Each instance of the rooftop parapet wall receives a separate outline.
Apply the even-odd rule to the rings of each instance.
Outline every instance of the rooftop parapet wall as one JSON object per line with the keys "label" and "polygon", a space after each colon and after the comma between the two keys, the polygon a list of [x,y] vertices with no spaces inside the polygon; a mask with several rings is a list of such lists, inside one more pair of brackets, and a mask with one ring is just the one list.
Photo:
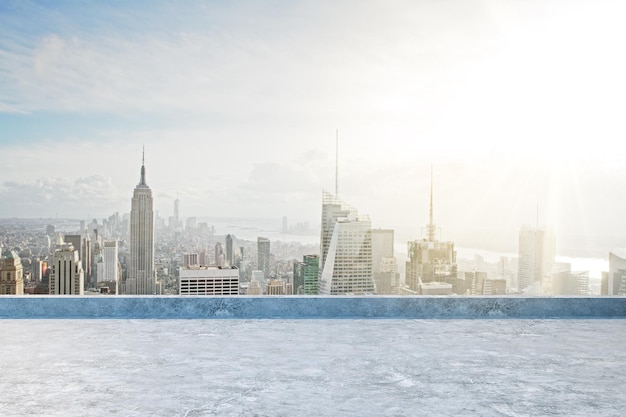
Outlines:
{"label": "rooftop parapet wall", "polygon": [[384,319],[450,319],[513,318],[626,318],[626,297],[428,297],[379,297],[375,296],[361,297],[339,296],[328,297],[310,296],[178,297],[136,296],[0,296],[0,319],[31,319],[35,318],[68,319],[93,318],[112,319],[216,319],[223,318],[246,319],[271,319],[275,318],[294,319],[356,319],[361,318]]}

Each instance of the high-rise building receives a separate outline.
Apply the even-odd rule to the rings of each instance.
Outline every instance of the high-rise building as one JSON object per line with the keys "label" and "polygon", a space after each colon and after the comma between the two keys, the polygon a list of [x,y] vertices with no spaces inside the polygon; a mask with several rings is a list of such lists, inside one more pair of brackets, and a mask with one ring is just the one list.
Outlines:
{"label": "high-rise building", "polygon": [[383,295],[400,295],[400,275],[398,272],[398,267],[396,257],[383,257],[382,260],[378,266],[378,272],[374,272],[373,276],[376,289],[376,294]]}
{"label": "high-rise building", "polygon": [[397,271],[397,266],[396,259],[394,255],[394,230],[388,229],[372,229],[372,264],[373,276],[376,288],[376,293],[383,295],[397,295],[399,290],[399,275]]}
{"label": "high-rise building", "polygon": [[236,267],[227,267],[223,268],[214,266],[203,267],[193,266],[188,267],[184,267],[180,269],[179,284],[179,295],[239,295],[239,272]]}
{"label": "high-rise building", "polygon": [[71,243],[75,250],[77,250],[79,254],[79,259],[84,270],[84,257],[83,250],[84,248],[82,234],[64,234],[64,243]]}
{"label": "high-rise building", "polygon": [[619,295],[621,296],[626,295],[626,258],[619,256],[611,251],[609,254],[609,269],[606,290],[606,295]]}
{"label": "high-rise building", "polygon": [[256,282],[259,286],[261,291],[260,294],[264,294],[266,291],[267,281],[269,278],[265,276],[264,272],[260,270],[253,270],[251,273],[251,288],[252,286],[252,282]]}
{"label": "high-rise building", "polygon": [[553,295],[557,296],[564,295],[575,295],[582,296],[589,295],[590,291],[589,284],[589,271],[582,271],[572,272],[570,263],[561,263],[554,267],[551,276],[551,292],[547,295]]}
{"label": "high-rise building", "polygon": [[124,286],[123,294],[156,294],[157,290],[154,266],[154,216],[152,192],[146,182],[145,164],[142,159],[140,182],[135,188],[131,202],[130,225],[130,262],[127,279]]}
{"label": "high-rise building", "polygon": [[[183,267],[186,268],[192,267],[196,267],[200,266],[199,258],[198,253],[184,253],[183,256]],[[202,266],[206,266],[208,265],[204,265]]]}
{"label": "high-rise building", "polygon": [[174,202],[174,218],[175,226],[178,227],[181,220],[180,217],[180,200],[177,198]]}
{"label": "high-rise building", "polygon": [[215,266],[217,266],[221,267],[225,266],[225,258],[223,248],[221,243],[217,242],[215,246]]}
{"label": "high-rise building", "polygon": [[303,262],[294,262],[294,269],[293,290],[294,294],[309,295],[318,295],[319,263],[319,255],[303,255]]}
{"label": "high-rise building", "polygon": [[71,243],[65,243],[60,235],[59,237],[53,259],[49,281],[49,294],[56,295],[82,295],[84,291],[84,275],[79,257],[79,252],[75,249]]}
{"label": "high-rise building", "polygon": [[600,291],[600,295],[608,295],[608,291],[609,273],[608,271],[603,271],[601,272]]}
{"label": "high-rise building", "polygon": [[264,237],[257,237],[257,260],[258,270],[263,271],[266,279],[269,279],[270,275],[270,240]]}
{"label": "high-rise building", "polygon": [[207,249],[203,249],[198,255],[198,265],[202,267],[211,265],[210,264],[209,253]]}
{"label": "high-rise building", "polygon": [[523,226],[519,234],[519,253],[518,274],[517,291],[523,291],[528,290],[531,286],[541,283],[544,277],[549,277],[552,272],[555,256],[555,241],[553,233],[548,229],[533,228],[529,226]]}
{"label": "high-rise building", "polygon": [[84,272],[85,281],[85,285],[94,286],[94,282],[92,268],[92,247],[90,238],[89,233],[85,233],[83,240],[83,249],[82,251],[83,255],[82,264]]}
{"label": "high-rise building", "polygon": [[190,217],[186,219],[185,224],[185,230],[189,233],[194,233],[197,227],[197,218],[195,217]]}
{"label": "high-rise building", "polygon": [[285,216],[283,216],[282,219],[282,227],[281,231],[283,234],[287,234],[289,232],[288,223],[288,218]]}
{"label": "high-rise building", "polygon": [[358,212],[331,194],[323,192],[321,244],[322,263],[319,281],[319,293],[325,295],[356,294],[373,294],[375,290],[372,273],[372,246],[371,223],[368,216],[359,216]]}
{"label": "high-rise building", "polygon": [[380,272],[380,266],[384,258],[394,258],[394,230],[388,229],[372,229],[372,268],[374,273]]}
{"label": "high-rise building", "polygon": [[228,234],[225,239],[226,247],[226,266],[233,266],[234,264],[233,243],[233,236],[229,234]]}
{"label": "high-rise building", "polygon": [[113,283],[117,286],[119,279],[119,253],[118,242],[115,240],[111,241],[104,241],[103,248],[103,268],[102,281],[109,283]]}
{"label": "high-rise building", "polygon": [[[410,293],[419,294],[443,294],[449,289],[450,293],[465,294],[467,289],[464,284],[466,280],[459,280],[457,274],[456,252],[452,241],[440,241],[436,239],[436,227],[433,220],[433,180],[431,167],[431,182],[429,216],[429,223],[426,228],[428,237],[418,240],[408,242],[408,260],[406,264],[406,285]],[[428,290],[424,288],[428,283]]]}
{"label": "high-rise building", "polygon": [[0,295],[23,295],[24,291],[23,268],[21,260],[16,252],[10,251],[0,264]]}
{"label": "high-rise building", "polygon": [[322,201],[322,217],[321,224],[320,247],[320,261],[319,263],[320,277],[323,270],[336,223],[337,223],[338,219],[347,218],[349,215],[356,216],[356,209],[346,204],[338,198],[327,192],[323,192]]}

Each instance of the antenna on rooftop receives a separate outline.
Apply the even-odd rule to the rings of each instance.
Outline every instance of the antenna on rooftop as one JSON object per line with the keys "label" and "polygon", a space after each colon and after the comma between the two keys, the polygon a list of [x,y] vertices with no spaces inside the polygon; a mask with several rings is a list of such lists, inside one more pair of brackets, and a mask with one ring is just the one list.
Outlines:
{"label": "antenna on rooftop", "polygon": [[141,172],[140,185],[148,185],[146,184],[145,175],[145,146],[146,145],[142,146],[142,161]]}
{"label": "antenna on rooftop", "polygon": [[336,130],[336,170],[335,174],[336,178],[335,185],[335,196],[338,197],[338,127]]}
{"label": "antenna on rooftop", "polygon": [[435,235],[436,229],[433,220],[434,215],[433,212],[433,166],[431,162],[431,173],[430,196],[429,218],[428,233],[428,238],[431,242],[435,240]]}
{"label": "antenna on rooftop", "polygon": [[537,200],[536,207],[536,230],[539,230],[539,204]]}

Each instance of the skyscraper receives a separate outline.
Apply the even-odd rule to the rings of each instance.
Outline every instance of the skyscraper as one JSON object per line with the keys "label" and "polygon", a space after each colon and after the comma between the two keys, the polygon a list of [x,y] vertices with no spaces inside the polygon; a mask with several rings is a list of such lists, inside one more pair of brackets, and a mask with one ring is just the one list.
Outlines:
{"label": "skyscraper", "polygon": [[181,220],[180,217],[180,200],[177,198],[174,202],[174,218],[176,225],[177,228]]}
{"label": "skyscraper", "polygon": [[118,256],[119,258],[118,242],[115,240],[111,241],[104,241],[103,248],[103,272],[102,281],[110,283],[116,290],[119,279],[119,271],[118,262],[119,264]]}
{"label": "skyscraper", "polygon": [[270,240],[264,237],[258,237],[257,242],[258,270],[263,271],[265,279],[269,279],[270,275]]}
{"label": "skyscraper", "polygon": [[320,276],[324,267],[335,225],[338,219],[345,218],[351,214],[355,215],[357,210],[343,202],[338,198],[327,192],[323,192],[322,207],[321,233],[320,240],[320,260],[319,264]]}
{"label": "skyscraper", "polygon": [[388,229],[372,229],[372,269],[373,277],[376,288],[376,294],[383,295],[395,295],[399,290],[399,275],[397,271],[396,259],[394,255],[394,230]]}
{"label": "skyscraper", "polygon": [[551,291],[547,295],[554,295],[556,296],[567,295],[586,296],[590,294],[589,281],[589,271],[572,271],[570,263],[555,263],[551,275]]}
{"label": "skyscraper", "polygon": [[372,274],[372,247],[371,224],[368,216],[359,216],[357,211],[344,203],[335,196],[325,192],[323,193],[322,222],[320,249],[322,257],[319,282],[319,293],[325,295],[353,294],[374,293],[374,284]]}
{"label": "skyscraper", "polygon": [[[427,237],[422,239],[408,242],[408,260],[406,264],[406,282],[409,292],[422,294],[433,293],[442,294],[451,293],[464,294],[468,288],[460,285],[457,275],[456,253],[453,242],[436,240],[436,227],[434,223],[433,196],[433,175],[431,166],[431,180],[429,214],[429,223],[426,227]],[[427,286],[433,287],[425,290]]]}
{"label": "skyscraper", "polygon": [[83,246],[83,251],[82,249],[83,256],[82,263],[84,274],[85,280],[85,284],[89,286],[95,286],[92,271],[92,250],[91,241],[88,233],[84,233]]}
{"label": "skyscraper", "polygon": [[622,296],[626,295],[626,258],[618,255],[610,251],[609,256],[609,270],[606,285],[606,292],[602,295],[618,295]]}
{"label": "skyscraper", "polygon": [[223,248],[221,243],[217,242],[215,246],[215,261],[214,265],[216,266],[223,267],[225,263],[225,258]]}
{"label": "skyscraper", "polygon": [[228,234],[225,239],[226,247],[226,266],[234,266],[233,242],[233,236],[229,234]]}
{"label": "skyscraper", "polygon": [[383,258],[394,258],[394,230],[388,229],[372,229],[372,251],[373,273],[377,273],[380,272],[380,267],[383,262]]}
{"label": "skyscraper", "polygon": [[58,295],[62,294],[69,295],[82,295],[84,290],[84,276],[81,263],[79,259],[79,252],[75,249],[71,243],[65,243],[60,235],[59,235],[53,259],[52,267],[49,282],[49,294]]}
{"label": "skyscraper", "polygon": [[63,240],[67,243],[71,243],[75,250],[77,250],[79,254],[79,258],[84,270],[84,257],[83,250],[84,248],[82,235],[80,234],[73,235],[65,234]]}
{"label": "skyscraper", "polygon": [[551,275],[555,256],[555,239],[553,233],[548,229],[533,228],[529,226],[523,226],[519,234],[519,253],[518,276],[518,283],[517,287],[518,291],[524,291],[529,287],[536,283],[542,283],[543,277]]}
{"label": "skyscraper", "polygon": [[319,255],[303,255],[303,262],[294,262],[294,271],[293,290],[294,294],[311,295],[318,295],[319,263]]}
{"label": "skyscraper", "polygon": [[0,295],[10,294],[15,295],[24,295],[23,267],[20,259],[16,252],[10,251],[6,258],[2,259],[2,263],[0,265]]}
{"label": "skyscraper", "polygon": [[152,193],[146,182],[145,165],[143,157],[139,184],[135,187],[131,203],[130,228],[130,263],[127,279],[124,288],[124,294],[156,294],[157,290],[154,269],[154,217]]}

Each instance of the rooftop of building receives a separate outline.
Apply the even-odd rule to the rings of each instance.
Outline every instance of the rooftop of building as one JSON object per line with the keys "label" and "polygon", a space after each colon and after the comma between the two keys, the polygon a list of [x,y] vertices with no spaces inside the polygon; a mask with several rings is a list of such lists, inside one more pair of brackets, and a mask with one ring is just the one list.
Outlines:
{"label": "rooftop of building", "polygon": [[604,319],[540,319],[505,320],[369,319],[235,319],[229,320],[97,319],[0,320],[2,335],[0,415],[7,416],[38,415],[140,416],[151,415],[183,416],[218,415],[238,416],[249,415],[278,416],[430,415],[437,416],[621,416],[626,405],[623,389],[626,384],[626,320]]}
{"label": "rooftop of building", "polygon": [[181,267],[181,269],[194,270],[224,270],[237,269],[237,267],[235,266],[220,266],[210,265],[206,266],[192,265],[188,265],[190,266],[185,266]]}

